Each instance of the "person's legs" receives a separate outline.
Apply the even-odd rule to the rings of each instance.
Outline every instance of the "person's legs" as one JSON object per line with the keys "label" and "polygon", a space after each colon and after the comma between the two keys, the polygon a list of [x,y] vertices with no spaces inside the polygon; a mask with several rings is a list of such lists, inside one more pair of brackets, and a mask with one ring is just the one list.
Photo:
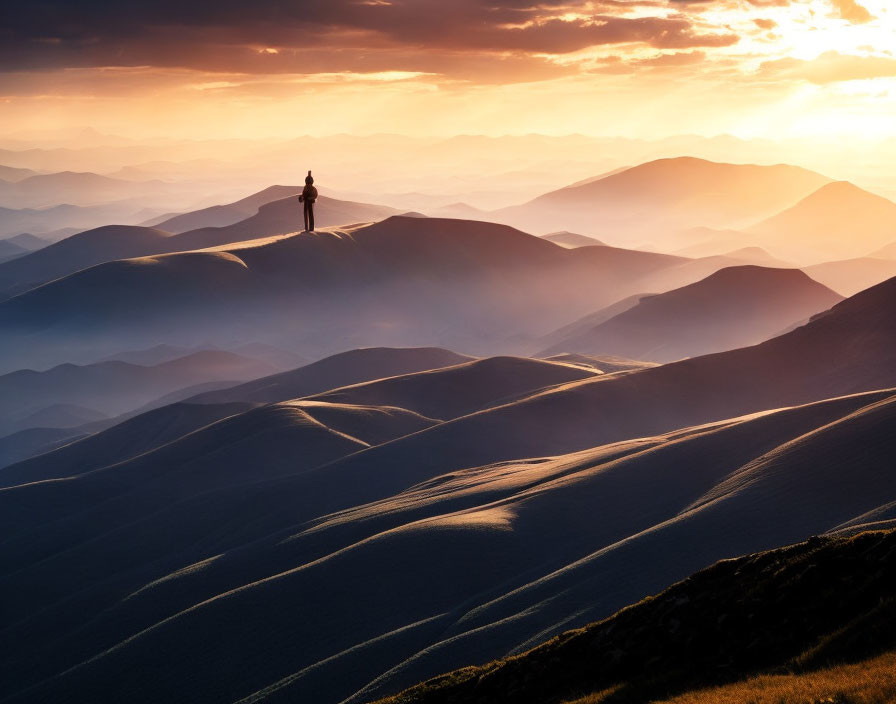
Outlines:
{"label": "person's legs", "polygon": [[308,231],[314,227],[309,227],[310,213],[310,204],[308,201],[304,201],[303,215],[304,217],[304,230]]}
{"label": "person's legs", "polygon": [[307,210],[308,214],[309,228],[308,226],[309,231],[314,231],[315,227],[314,224],[314,220],[313,203],[307,203]]}

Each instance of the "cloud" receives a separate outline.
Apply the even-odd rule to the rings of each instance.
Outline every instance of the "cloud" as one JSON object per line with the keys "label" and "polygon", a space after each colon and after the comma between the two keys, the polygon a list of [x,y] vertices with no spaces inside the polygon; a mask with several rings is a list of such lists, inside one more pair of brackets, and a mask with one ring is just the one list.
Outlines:
{"label": "cloud", "polygon": [[831,0],[832,4],[839,14],[839,17],[854,24],[863,24],[872,21],[874,18],[867,8],[861,5],[855,0]]}
{"label": "cloud", "polygon": [[760,68],[760,74],[770,78],[781,79],[802,80],[821,85],[852,80],[864,80],[889,77],[896,77],[896,59],[884,57],[845,55],[835,51],[829,51],[812,60],[802,60],[789,58],[763,63]]}
{"label": "cloud", "polygon": [[470,54],[530,65],[544,71],[546,62],[534,55],[562,55],[601,45],[630,44],[660,49],[688,49],[731,46],[740,38],[729,29],[700,28],[686,14],[638,16],[633,10],[668,6],[663,0],[624,2],[620,0],[456,0],[450,4],[439,0],[213,0],[135,0],[126,3],[119,0],[45,0],[40,3],[3,3],[0,9],[0,72],[68,68],[145,66],[259,74],[327,72],[400,71],[454,74],[452,66],[468,66]]}

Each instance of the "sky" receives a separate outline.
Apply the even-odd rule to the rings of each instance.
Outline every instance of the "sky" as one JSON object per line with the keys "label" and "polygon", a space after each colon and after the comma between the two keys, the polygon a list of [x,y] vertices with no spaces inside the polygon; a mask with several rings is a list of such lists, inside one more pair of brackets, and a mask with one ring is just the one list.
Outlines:
{"label": "sky", "polygon": [[31,0],[0,5],[0,119],[7,134],[59,129],[77,124],[132,137],[215,137],[270,138],[311,135],[396,133],[405,135],[518,134],[621,136],[643,139],[678,134],[733,134],[741,137],[890,138],[896,124],[896,8],[887,0],[572,0],[189,0]]}

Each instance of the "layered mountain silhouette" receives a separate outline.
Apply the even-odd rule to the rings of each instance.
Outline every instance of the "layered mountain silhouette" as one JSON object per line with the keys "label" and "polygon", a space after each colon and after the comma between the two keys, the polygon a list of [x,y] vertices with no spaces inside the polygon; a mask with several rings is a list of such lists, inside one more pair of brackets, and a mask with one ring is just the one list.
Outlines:
{"label": "layered mountain silhouette", "polygon": [[14,236],[27,232],[42,236],[49,240],[55,241],[84,229],[92,228],[112,222],[132,223],[135,209],[132,205],[115,203],[93,206],[79,206],[68,204],[62,204],[46,208],[8,208],[0,207],[0,237]]}
{"label": "layered mountain silhouette", "polygon": [[634,306],[587,330],[573,329],[569,335],[540,353],[544,356],[566,352],[613,355],[658,362],[664,362],[746,346],[768,339],[790,326],[828,309],[843,298],[798,270],[745,266],[724,269],[697,283],[659,295],[640,297]]}
{"label": "layered mountain silhouette", "polygon": [[747,262],[760,266],[779,268],[796,268],[792,263],[773,257],[770,253],[759,247],[744,247],[738,249],[723,253],[722,256]]}
{"label": "layered mountain silhouette", "polygon": [[[45,371],[21,370],[0,376],[0,436],[29,427],[68,427],[99,419],[84,416],[80,423],[71,422],[71,413],[77,405],[100,417],[119,414],[138,407],[164,394],[189,385],[210,381],[235,381],[261,376],[272,369],[265,363],[225,352],[205,351],[153,366],[143,366],[115,361],[104,362],[83,366],[66,364]],[[69,407],[69,413],[59,415],[63,407]]]}
{"label": "layered mountain silhouette", "polygon": [[[281,197],[291,187],[275,186],[229,206],[217,206],[229,213],[248,210],[257,203],[252,215],[245,215],[237,222],[222,226],[206,226],[181,232],[173,236],[164,227],[166,221],[155,227],[113,225],[101,227],[74,235],[32,254],[18,262],[16,266],[0,267],[0,296],[7,298],[49,281],[101,263],[115,260],[212,247],[301,231],[301,212],[295,196]],[[393,209],[321,198],[318,203],[316,217],[321,226],[377,220],[394,213]],[[178,230],[186,222],[205,222],[218,216],[213,208],[209,218],[200,211],[181,216],[173,222]]]}
{"label": "layered mountain silhouette", "polygon": [[[234,337],[277,345],[313,357],[352,347],[376,345],[402,346],[445,345],[479,353],[507,350],[507,339],[522,332],[545,332],[620,297],[647,290],[662,291],[695,281],[731,263],[727,259],[694,260],[604,246],[568,250],[505,226],[467,221],[394,217],[370,226],[297,235],[205,251],[122,260],[98,265],[32,290],[0,304],[0,327],[9,334],[10,343],[1,352],[18,348],[16,335],[37,335],[36,339],[73,338],[95,347],[95,356],[109,355],[106,339],[115,339],[115,348],[202,342],[226,347]],[[261,208],[258,216],[280,207],[280,201]],[[203,230],[167,238],[170,243]]]}
{"label": "layered mountain silhouette", "polygon": [[819,174],[789,165],[764,166],[725,164],[686,157],[649,162],[606,177],[561,189],[541,196],[525,204],[492,212],[489,217],[526,229],[555,231],[559,229],[592,232],[612,238],[612,242],[652,240],[658,228],[663,232],[699,226],[722,228],[751,224],[764,216],[770,216],[812,193],[831,181]]}
{"label": "layered mountain silhouette", "polygon": [[[430,206],[469,196],[507,204],[510,192],[543,192],[554,161],[536,178],[525,168],[496,183],[492,166],[463,174],[446,168],[439,196],[378,180],[408,212],[324,196],[316,204],[317,232],[301,232],[298,187],[274,186],[231,203],[184,213],[186,203],[209,204],[208,192],[235,192],[225,162],[149,162],[111,174],[41,174],[0,168],[0,194],[22,193],[11,205],[22,209],[53,185],[76,205],[0,211],[0,243],[10,256],[0,267],[0,702],[191,702],[358,704],[373,702],[531,701],[582,704],[671,700],[675,704],[771,697],[788,677],[807,702],[835,696],[807,683],[885,673],[893,661],[892,534],[864,532],[896,528],[896,314],[896,272],[889,257],[896,204],[800,167],[725,164],[680,157],[604,172],[515,207],[488,212],[467,207],[477,221],[434,217]],[[32,165],[76,158],[56,151],[8,159]],[[282,154],[254,174],[276,173],[296,159]],[[203,163],[222,170],[202,184],[189,181]],[[450,149],[420,140],[418,157]],[[153,183],[155,173],[182,183]]]}
{"label": "layered mountain silhouette", "polygon": [[0,239],[0,264],[1,262],[16,258],[28,253],[29,250],[8,239]]}
{"label": "layered mountain silhouette", "polygon": [[896,259],[896,241],[885,246],[871,254],[871,258]]}
{"label": "layered mountain silhouette", "polygon": [[544,235],[543,238],[547,240],[568,248],[576,248],[584,246],[605,246],[605,243],[595,238],[575,233],[563,231]]}
{"label": "layered mountain silhouette", "polygon": [[768,248],[786,258],[809,264],[864,256],[868,252],[892,242],[896,234],[896,204],[883,197],[870,193],[848,182],[834,182],[826,185],[786,210],[750,228],[749,232],[759,239]]}
{"label": "layered mountain silhouette", "polygon": [[[487,360],[335,391],[312,400],[284,401],[238,413],[116,465],[114,453],[98,461],[106,465],[65,480],[19,484],[0,491],[0,515],[9,539],[0,548],[11,572],[0,584],[12,612],[32,615],[2,628],[27,671],[12,660],[1,673],[12,701],[37,701],[66,696],[103,698],[98,682],[135,701],[182,699],[369,701],[447,670],[527,649],[564,630],[598,620],[722,558],[787,544],[823,532],[881,519],[895,499],[891,473],[894,401],[894,279],[845,301],[795,331],[754,347],[653,367],[568,381],[516,360]],[[478,394],[488,363],[513,369],[511,399],[446,422],[388,404]],[[47,456],[1,470],[26,481],[55,464]],[[165,653],[166,669],[150,678],[131,676],[154,653]],[[353,435],[378,408],[385,428],[367,439]],[[520,391],[520,377],[530,375],[542,387]],[[93,467],[86,455],[63,467]],[[89,438],[96,444],[115,428]]]}
{"label": "layered mountain silhouette", "polygon": [[369,348],[340,353],[290,371],[265,377],[226,389],[194,396],[190,401],[196,403],[211,403],[215,404],[236,401],[266,404],[315,395],[332,389],[439,368],[449,367],[471,361],[470,357],[439,348],[407,348],[403,349]]}
{"label": "layered mountain silhouette", "polygon": [[537,390],[591,377],[595,372],[562,363],[521,358],[498,357],[482,360],[477,360],[445,368],[377,380],[333,390],[312,398],[320,401],[358,405],[395,406],[414,411],[428,417],[443,420],[453,419],[499,404],[508,402]]}
{"label": "layered mountain silhouette", "polygon": [[5,299],[50,281],[102,262],[171,251],[170,233],[158,229],[135,226],[110,225],[79,233],[31,253],[27,256],[0,266],[0,297]]}
{"label": "layered mountain silhouette", "polygon": [[14,182],[0,181],[0,205],[19,208],[38,208],[54,206],[61,203],[87,206],[125,200],[137,197],[151,197],[156,198],[166,193],[172,193],[175,187],[158,180],[138,182],[113,178],[89,172],[68,172],[30,175]]}
{"label": "layered mountain silhouette", "polygon": [[[332,389],[419,371],[461,364],[471,358],[441,349],[377,349],[373,348],[342,353],[285,373],[267,376],[252,382],[235,385],[222,381],[206,382],[178,389],[106,421],[87,420],[84,425],[62,428],[38,427],[16,432],[0,439],[0,467],[24,460],[98,433],[120,423],[124,429],[134,428],[158,444],[185,434],[183,418],[194,417],[207,423],[233,413],[232,409],[241,405],[245,409],[259,405],[308,396]],[[74,448],[80,464],[68,465],[59,459],[64,455],[53,454],[40,463],[42,478],[65,476],[65,466],[85,467],[81,444]],[[186,350],[153,348],[145,353],[129,356],[129,364],[145,365],[152,361],[159,363],[180,357]],[[113,442],[112,446],[131,453],[136,448],[146,450],[145,439],[136,440],[137,434],[128,429],[122,442]],[[186,414],[192,403],[213,406],[213,410],[197,410],[191,415]],[[149,420],[148,426],[142,421],[129,425],[124,423],[138,414]],[[200,353],[195,359],[203,359]]]}
{"label": "layered mountain silhouette", "polygon": [[850,296],[884,281],[896,275],[896,260],[890,260],[883,258],[864,257],[846,260],[828,262],[806,267],[802,270],[814,279],[843,295]]}
{"label": "layered mountain silhouette", "polygon": [[[893,391],[846,398],[543,460],[496,465],[427,476],[411,455],[400,465],[381,464],[365,456],[402,440],[371,448],[317,424],[307,403],[275,404],[234,416],[127,462],[58,482],[19,485],[0,492],[5,528],[15,540],[4,549],[4,560],[16,570],[3,584],[7,604],[36,616],[3,629],[24,659],[38,646],[45,655],[28,675],[44,682],[10,701],[53,698],[58,691],[85,698],[101,696],[97,682],[115,682],[116,693],[147,702],[174,690],[184,699],[256,698],[366,701],[448,669],[524,649],[553,634],[601,618],[721,558],[800,540],[859,518],[894,500],[889,467]],[[149,681],[120,675],[155,652],[166,652],[166,670]],[[848,475],[840,471],[842,460],[870,444],[877,450]],[[223,667],[227,651],[253,666],[246,671]],[[19,533],[23,503],[30,506],[31,534]],[[63,636],[66,612],[74,628],[91,618],[91,628]],[[3,674],[15,684],[24,681],[13,660]],[[212,638],[215,623],[227,623],[227,639]],[[334,455],[349,457],[314,470],[310,466]],[[379,588],[373,594],[365,577],[375,571]],[[790,511],[793,492],[800,491],[800,511]],[[40,593],[20,588],[26,583],[44,585]],[[132,545],[140,535],[140,552],[115,547]],[[346,411],[325,404],[337,419]],[[56,678],[54,673],[93,658]],[[684,554],[669,547],[688,543]],[[76,560],[78,571],[63,569]]]}
{"label": "layered mountain silhouette", "polygon": [[255,214],[260,207],[274,201],[298,194],[302,190],[300,186],[279,186],[275,185],[234,202],[205,208],[168,217],[164,216],[141,223],[141,225],[160,228],[172,233],[179,234],[190,230],[213,227],[223,227],[234,224]]}
{"label": "layered mountain silhouette", "polygon": [[28,251],[34,251],[47,245],[49,241],[28,233],[22,233],[12,237],[7,237],[4,241],[18,246]]}

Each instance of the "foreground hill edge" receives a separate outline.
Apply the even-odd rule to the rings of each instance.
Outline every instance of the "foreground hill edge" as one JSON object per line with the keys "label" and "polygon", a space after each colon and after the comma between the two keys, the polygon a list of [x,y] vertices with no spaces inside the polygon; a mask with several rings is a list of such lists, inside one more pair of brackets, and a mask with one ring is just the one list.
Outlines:
{"label": "foreground hill edge", "polygon": [[[377,700],[375,704],[460,704],[478,702],[525,702],[589,704],[650,701],[718,685],[726,685],[764,674],[805,674],[875,658],[896,649],[896,596],[892,587],[896,573],[896,530],[863,532],[850,537],[815,537],[796,545],[722,561],[599,622],[560,635],[524,653],[479,666],[463,668],[429,680],[393,696]],[[879,667],[869,667],[869,678],[891,659],[892,655],[873,662]],[[680,701],[716,701],[708,691],[699,698],[684,698]]]}

